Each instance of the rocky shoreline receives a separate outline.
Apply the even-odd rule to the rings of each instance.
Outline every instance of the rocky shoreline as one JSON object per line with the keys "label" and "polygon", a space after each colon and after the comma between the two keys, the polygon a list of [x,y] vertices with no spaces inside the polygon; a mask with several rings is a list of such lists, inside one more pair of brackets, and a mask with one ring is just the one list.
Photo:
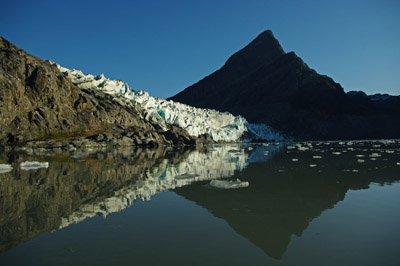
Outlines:
{"label": "rocky shoreline", "polygon": [[82,148],[93,148],[116,147],[126,147],[130,146],[143,147],[176,146],[194,146],[215,143],[210,136],[204,135],[197,137],[192,137],[186,134],[180,134],[171,130],[172,131],[154,132],[134,132],[112,133],[103,133],[73,138],[37,140],[33,140],[22,143],[8,143],[5,145],[0,145],[0,150],[12,150],[27,149],[44,150],[53,149],[74,150]]}

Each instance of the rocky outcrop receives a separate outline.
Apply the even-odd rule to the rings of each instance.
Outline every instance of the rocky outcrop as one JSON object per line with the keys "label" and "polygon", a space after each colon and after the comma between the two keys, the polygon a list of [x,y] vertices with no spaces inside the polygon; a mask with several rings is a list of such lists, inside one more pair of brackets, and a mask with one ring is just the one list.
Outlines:
{"label": "rocky outcrop", "polygon": [[151,123],[143,119],[135,106],[130,106],[122,104],[109,95],[99,90],[80,89],[61,73],[57,67],[48,62],[33,56],[18,48],[0,36],[0,145],[6,145],[21,144],[46,140],[52,140],[50,144],[61,140],[66,146],[72,138],[74,144],[78,144],[82,140],[87,142],[91,141],[102,144],[121,145],[172,144],[193,144],[201,142],[202,135],[198,138],[189,136],[186,131],[170,125],[167,130],[159,130]]}
{"label": "rocky outcrop", "polygon": [[274,37],[271,31],[265,31],[243,49],[231,56],[222,68],[189,87],[171,98],[172,100],[203,108],[212,108],[222,111],[228,111],[235,115],[242,115],[251,123],[265,123],[280,131],[300,139],[357,139],[400,138],[400,118],[395,98],[375,97],[375,102],[365,95],[346,94],[341,86],[330,78],[319,74],[310,68],[293,52],[285,53],[279,43]]}

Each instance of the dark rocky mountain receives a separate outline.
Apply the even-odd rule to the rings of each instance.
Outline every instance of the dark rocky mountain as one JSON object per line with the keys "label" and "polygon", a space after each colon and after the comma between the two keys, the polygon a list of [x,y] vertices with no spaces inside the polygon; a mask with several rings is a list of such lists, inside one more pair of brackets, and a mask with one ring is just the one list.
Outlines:
{"label": "dark rocky mountain", "polygon": [[182,91],[169,99],[198,107],[211,108],[244,116],[250,123],[266,123],[276,129],[300,139],[357,139],[400,138],[400,122],[399,97],[390,96],[384,97],[370,97],[362,93],[345,93],[342,87],[327,76],[318,74],[315,70],[311,69],[293,52],[285,53],[279,43],[274,37],[271,31],[267,30],[261,34],[247,46],[230,57],[222,68]]}
{"label": "dark rocky mountain", "polygon": [[[198,140],[190,137],[185,130],[174,127],[167,131],[156,130],[155,126],[141,117],[135,107],[122,105],[116,101],[110,96],[100,91],[90,90],[82,90],[76,86],[59,71],[56,67],[41,59],[33,56],[18,48],[0,36],[0,145],[18,144],[40,140],[67,140],[66,145],[70,139],[84,138],[74,144],[94,144],[98,142],[105,144],[127,145],[136,144],[151,144],[194,143]],[[45,145],[41,141],[40,145]]]}

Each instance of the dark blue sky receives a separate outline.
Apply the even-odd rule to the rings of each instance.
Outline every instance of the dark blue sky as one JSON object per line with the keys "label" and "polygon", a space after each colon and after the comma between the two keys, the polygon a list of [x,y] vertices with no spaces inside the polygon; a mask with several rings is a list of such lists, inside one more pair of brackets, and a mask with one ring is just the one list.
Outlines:
{"label": "dark blue sky", "polygon": [[261,1],[249,0],[203,1],[175,0],[153,1],[149,0],[133,1],[26,1],[14,0],[1,3],[0,34],[27,52],[44,59],[51,59],[68,68],[82,69],[85,73],[97,74],[104,73],[108,78],[126,80],[134,90],[148,90],[152,96],[165,97],[173,95],[221,67],[230,55],[242,48],[264,30],[271,29],[286,52],[294,51],[312,68],[322,74],[330,76],[347,90],[363,90],[369,94],[380,92],[400,95],[400,0],[360,1],[349,0],[323,1]]}

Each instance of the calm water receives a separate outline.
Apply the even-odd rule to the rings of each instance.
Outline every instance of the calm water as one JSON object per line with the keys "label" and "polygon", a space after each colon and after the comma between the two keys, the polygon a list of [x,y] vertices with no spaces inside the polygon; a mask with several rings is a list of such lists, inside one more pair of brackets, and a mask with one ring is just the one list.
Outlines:
{"label": "calm water", "polygon": [[[32,151],[0,154],[0,164],[11,164],[13,170],[0,169],[0,265],[400,265],[400,141],[382,141],[378,142],[311,142],[307,143],[218,145],[209,147],[172,149],[168,148],[152,149],[90,150],[64,152]],[[212,179],[242,180],[251,183],[247,188],[225,190],[213,188],[209,184]],[[19,166],[23,161],[37,161],[50,163],[29,169]]]}

